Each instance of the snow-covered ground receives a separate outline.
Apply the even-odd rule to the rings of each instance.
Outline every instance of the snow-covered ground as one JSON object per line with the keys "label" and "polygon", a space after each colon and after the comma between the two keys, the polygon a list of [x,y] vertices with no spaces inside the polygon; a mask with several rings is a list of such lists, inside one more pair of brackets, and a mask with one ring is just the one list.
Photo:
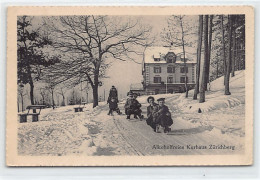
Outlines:
{"label": "snow-covered ground", "polygon": [[[245,90],[244,71],[236,72],[236,76],[231,79],[230,90],[232,94],[229,96],[224,96],[223,76],[211,83],[210,90],[206,94],[206,103],[201,103],[192,99],[193,91],[189,91],[189,98],[185,98],[184,94],[168,94],[154,95],[155,99],[162,97],[166,97],[166,104],[170,109],[174,122],[171,128],[171,132],[167,134],[161,133],[156,133],[143,121],[134,119],[126,120],[126,115],[120,115],[108,116],[108,106],[105,102],[101,102],[98,107],[93,109],[91,104],[86,105],[83,112],[74,113],[73,106],[60,107],[54,110],[50,108],[42,110],[39,122],[35,122],[19,123],[18,130],[18,151],[20,155],[49,155],[53,156],[76,155],[160,155],[189,154],[233,154],[242,153],[244,148]],[[147,96],[142,96],[137,99],[142,105],[143,114],[146,115],[146,108],[149,104],[146,102]],[[211,145],[221,146],[230,146],[230,149],[209,149]],[[119,104],[120,110],[124,113],[123,107],[125,100],[121,100]],[[199,149],[199,146],[205,146],[207,149]],[[198,113],[199,107],[203,113]]]}

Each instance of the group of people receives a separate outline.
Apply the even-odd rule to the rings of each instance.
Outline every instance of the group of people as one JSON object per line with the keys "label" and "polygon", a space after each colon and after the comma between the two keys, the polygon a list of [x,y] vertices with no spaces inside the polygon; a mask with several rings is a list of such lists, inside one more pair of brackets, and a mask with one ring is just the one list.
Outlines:
{"label": "group of people", "polygon": [[[165,98],[159,98],[158,101],[158,105],[155,101],[154,97],[150,96],[146,99],[149,104],[147,108],[147,119],[146,121],[148,125],[152,127],[152,129],[156,132],[158,132],[160,127],[162,127],[165,133],[171,131],[170,127],[173,123],[173,121],[171,117],[171,113],[170,113],[168,108],[165,104]],[[141,106],[142,106],[137,99],[138,95],[137,94],[130,91],[124,107],[125,109],[126,119],[130,119],[131,115],[134,115],[134,118],[142,120],[144,117],[142,114]],[[113,115],[113,111],[116,111],[119,115],[122,114],[119,109],[118,106],[118,101],[117,90],[113,85],[110,91],[109,96],[107,102],[109,105],[109,110],[108,115]]]}
{"label": "group of people", "polygon": [[147,108],[147,119],[146,121],[148,125],[152,127],[155,132],[158,132],[160,126],[163,127],[165,133],[168,132],[172,131],[171,130],[170,126],[173,124],[173,121],[171,117],[171,113],[170,113],[168,108],[165,104],[165,98],[160,98],[156,101],[158,101],[158,104],[156,103],[154,97],[150,96],[147,99],[147,103],[148,101],[149,105]]}
{"label": "group of people", "polygon": [[137,119],[139,118],[141,120],[144,118],[142,114],[141,114],[142,112],[141,107],[142,105],[138,102],[137,97],[138,95],[135,93],[129,92],[128,95],[128,99],[127,99],[124,107],[125,109],[125,114],[127,115],[127,119],[130,119],[130,116],[133,115],[134,115],[134,118]]}

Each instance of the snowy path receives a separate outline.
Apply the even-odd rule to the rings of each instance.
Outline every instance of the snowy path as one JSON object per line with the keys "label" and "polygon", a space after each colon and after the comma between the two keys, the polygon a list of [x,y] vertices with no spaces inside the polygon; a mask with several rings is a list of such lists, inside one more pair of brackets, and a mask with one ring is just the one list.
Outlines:
{"label": "snowy path", "polygon": [[[105,127],[107,126],[109,130],[104,131],[105,136],[111,138],[107,139],[114,144],[114,146],[120,149],[120,153],[114,153],[122,155],[126,154],[131,155],[163,155],[186,154],[228,154],[241,153],[244,145],[237,143],[236,139],[238,137],[221,133],[221,131],[211,126],[204,125],[199,123],[192,123],[188,121],[186,116],[178,111],[173,112],[174,124],[171,126],[172,130],[169,134],[160,133],[156,133],[146,124],[145,120],[142,121],[134,119],[132,116],[130,120],[126,120],[126,115],[115,115],[111,117],[111,121],[107,121]],[[225,150],[221,149],[210,149],[210,145],[216,145],[235,146],[235,150],[229,149]],[[171,101],[174,105],[174,101],[180,96],[178,94],[166,100],[166,104],[170,107],[173,105],[167,103]],[[146,114],[145,108],[148,104],[143,104],[142,107],[143,113]],[[104,106],[101,110],[107,112],[108,108]],[[121,103],[119,107],[123,110],[123,103]],[[194,114],[194,120],[199,119]],[[207,148],[205,149],[199,149],[199,145],[202,148]]]}
{"label": "snowy path", "polygon": [[[241,142],[242,137],[232,134],[223,134],[221,129],[218,128],[218,121],[216,120],[208,126],[203,120],[214,117],[218,119],[218,113],[223,111],[214,111],[209,114],[205,113],[182,113],[175,104],[181,94],[175,94],[169,96],[166,101],[166,105],[170,108],[174,122],[171,128],[171,132],[167,134],[154,132],[151,127],[147,125],[145,120],[141,121],[133,118],[127,120],[125,115],[118,115],[114,112],[114,116],[107,116],[108,105],[104,104],[94,109],[88,107],[84,109],[84,112],[79,113],[75,113],[72,106],[60,108],[54,110],[46,109],[40,117],[41,121],[37,123],[27,123],[19,124],[19,154],[42,155],[62,155],[71,154],[94,155],[137,155],[141,156],[152,155],[161,155],[212,154],[227,154],[242,153],[244,145]],[[241,108],[242,107],[238,106],[226,112],[231,120],[236,116],[240,116]],[[225,150],[221,149],[209,149],[211,144],[216,145],[235,146],[234,150],[229,149]],[[142,99],[140,99],[143,113],[146,117],[146,107],[149,105]],[[120,102],[119,107],[123,113],[124,102]],[[226,132],[232,131],[230,128]],[[233,131],[237,130],[233,127]],[[223,124],[220,123],[219,127]]]}

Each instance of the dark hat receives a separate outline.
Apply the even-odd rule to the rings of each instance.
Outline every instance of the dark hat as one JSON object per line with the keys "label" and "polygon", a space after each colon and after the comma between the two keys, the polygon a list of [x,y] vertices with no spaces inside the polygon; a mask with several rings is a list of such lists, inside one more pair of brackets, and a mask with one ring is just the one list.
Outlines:
{"label": "dark hat", "polygon": [[154,97],[150,96],[147,98],[147,102],[149,103],[149,100],[152,99],[153,99],[153,102],[155,100]]}
{"label": "dark hat", "polygon": [[114,84],[113,86],[112,84],[112,88],[115,88]]}
{"label": "dark hat", "polygon": [[127,96],[133,96],[133,93],[131,91],[127,93]]}
{"label": "dark hat", "polygon": [[133,93],[133,96],[138,96],[138,94],[137,93]]}
{"label": "dark hat", "polygon": [[165,101],[165,98],[161,98],[157,99],[158,103],[160,101]]}

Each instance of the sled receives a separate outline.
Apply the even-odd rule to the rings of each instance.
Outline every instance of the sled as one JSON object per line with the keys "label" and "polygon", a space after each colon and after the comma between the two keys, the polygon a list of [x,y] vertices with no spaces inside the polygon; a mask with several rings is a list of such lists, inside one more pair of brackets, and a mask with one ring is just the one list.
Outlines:
{"label": "sled", "polygon": [[165,132],[165,128],[160,125],[156,125],[156,133],[163,133],[167,134],[171,132],[171,128],[168,128]]}

